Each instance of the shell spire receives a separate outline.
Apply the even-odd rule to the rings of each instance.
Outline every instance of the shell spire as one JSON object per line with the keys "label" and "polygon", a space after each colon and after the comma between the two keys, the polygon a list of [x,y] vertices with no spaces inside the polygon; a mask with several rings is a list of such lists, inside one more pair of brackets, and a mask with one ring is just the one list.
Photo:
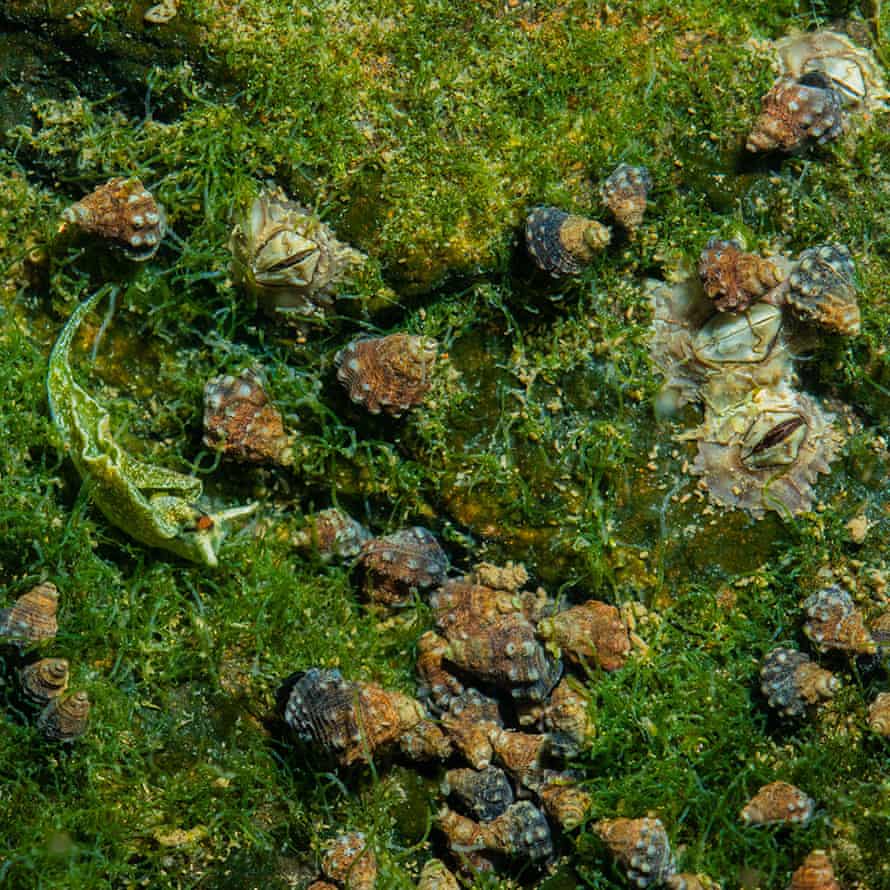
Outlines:
{"label": "shell spire", "polygon": [[52,699],[64,693],[68,686],[69,674],[69,665],[67,660],[62,658],[43,658],[22,668],[19,673],[19,678],[23,696],[33,705],[44,707]]}
{"label": "shell spire", "polygon": [[618,223],[629,232],[634,232],[642,223],[647,203],[648,195],[652,187],[651,175],[646,167],[621,163],[601,185],[601,199]]}
{"label": "shell spire", "polygon": [[64,743],[72,742],[84,734],[88,725],[91,705],[86,692],[80,691],[71,694],[52,698],[39,715],[37,719],[37,727],[47,739]]}
{"label": "shell spire", "polygon": [[11,607],[0,610],[0,641],[8,641],[22,648],[53,639],[58,631],[57,616],[59,594],[57,588],[51,582],[43,582],[18,598]]}
{"label": "shell spire", "polygon": [[806,857],[803,863],[793,874],[787,890],[841,890],[840,886],[835,877],[831,862],[824,850],[815,850]]}
{"label": "shell spire", "polygon": [[840,244],[826,244],[804,250],[801,254],[788,279],[787,303],[798,317],[815,323],[828,330],[845,335],[859,335],[861,328],[861,317],[858,303],[855,265],[848,247]]}
{"label": "shell spire", "polygon": [[641,889],[665,882],[676,872],[676,865],[665,828],[660,819],[647,817],[638,819],[619,818],[612,820],[603,820],[594,824],[594,831],[607,845],[618,863],[623,867],[630,882]]}
{"label": "shell spire", "polygon": [[610,230],[598,222],[548,206],[533,208],[527,218],[525,225],[525,241],[530,256],[538,267],[555,278],[580,274],[598,252],[604,249],[611,240]]}

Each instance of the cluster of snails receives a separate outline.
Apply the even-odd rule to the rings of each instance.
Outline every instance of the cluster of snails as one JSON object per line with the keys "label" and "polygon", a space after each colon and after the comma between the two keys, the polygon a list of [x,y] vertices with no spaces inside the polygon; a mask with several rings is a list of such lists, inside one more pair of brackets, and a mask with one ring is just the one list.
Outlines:
{"label": "cluster of snails", "polygon": [[[533,209],[526,218],[524,229],[525,244],[530,258],[539,269],[555,278],[577,275],[592,261],[596,254],[608,246],[612,237],[611,230],[600,222],[550,206],[540,206]],[[619,226],[629,235],[633,235],[642,223],[649,193],[652,187],[651,176],[645,167],[620,164],[602,184],[600,193],[602,204]]]}
{"label": "cluster of snails", "polygon": [[58,628],[57,617],[59,595],[56,586],[49,582],[44,582],[22,595],[10,606],[0,611],[0,646],[9,648],[17,665],[18,689],[22,703],[30,711],[36,711],[36,725],[44,737],[50,741],[64,743],[73,742],[85,732],[89,721],[90,703],[87,693],[82,691],[68,693],[69,665],[65,658],[43,657],[35,660],[30,657],[33,650],[55,639]]}
{"label": "cluster of snails", "polygon": [[[884,610],[869,621],[848,592],[841,587],[832,585],[810,595],[803,604],[806,616],[803,631],[820,654],[831,651],[845,654],[849,657],[887,654],[890,637],[890,611]],[[832,672],[814,663],[807,654],[794,649],[778,647],[766,654],[761,669],[761,689],[769,704],[783,716],[796,717],[804,715],[808,709],[833,696],[841,684]],[[868,719],[869,728],[877,734],[890,737],[890,694],[881,692],[871,704]]]}

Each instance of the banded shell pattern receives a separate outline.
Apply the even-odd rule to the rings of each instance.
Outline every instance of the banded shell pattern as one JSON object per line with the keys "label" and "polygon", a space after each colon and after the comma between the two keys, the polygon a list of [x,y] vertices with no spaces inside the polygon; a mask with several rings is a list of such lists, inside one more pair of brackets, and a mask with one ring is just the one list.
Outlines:
{"label": "banded shell pattern", "polygon": [[555,278],[578,275],[593,259],[595,255],[609,244],[611,237],[610,230],[598,222],[548,206],[533,208],[525,221],[525,240],[528,253],[538,268]]}
{"label": "banded shell pattern", "polygon": [[67,660],[63,658],[44,658],[24,666],[19,673],[19,678],[23,697],[33,705],[43,707],[52,699],[58,697],[66,691],[69,678],[69,665]]}
{"label": "banded shell pattern", "polygon": [[64,221],[88,233],[105,239],[122,250],[129,259],[140,262],[150,259],[157,251],[166,230],[166,222],[163,208],[137,178],[127,178],[115,177],[64,211],[62,217]]}
{"label": "banded shell pattern", "polygon": [[59,594],[55,585],[49,582],[43,582],[18,598],[11,606],[0,611],[0,642],[10,642],[22,648],[55,638],[58,629],[57,616]]}
{"label": "banded shell pattern", "polygon": [[840,886],[835,877],[833,867],[830,860],[823,850],[815,850],[808,855],[802,864],[793,874],[787,890],[841,890]]}
{"label": "banded shell pattern", "polygon": [[363,405],[371,414],[378,414],[382,411],[392,416],[398,416],[422,403],[431,385],[431,370],[438,352],[438,344],[431,338],[403,333],[397,333],[379,338],[368,338],[356,340],[338,352],[335,358],[338,380],[344,385],[352,402]]}
{"label": "banded shell pattern", "polygon": [[890,692],[883,692],[878,694],[871,704],[869,709],[868,724],[871,730],[881,736],[890,737]]}
{"label": "banded shell pattern", "polygon": [[757,793],[743,808],[740,815],[741,820],[747,825],[771,825],[789,823],[805,825],[812,817],[815,806],[814,800],[796,787],[788,783],[779,781],[771,783],[760,788]]}
{"label": "banded shell pattern", "polygon": [[770,651],[764,659],[761,671],[761,688],[770,706],[777,709],[785,716],[802,716],[807,707],[832,697],[841,683],[830,671],[820,668],[806,655],[796,650],[779,647]]}
{"label": "banded shell pattern", "polygon": [[219,449],[228,459],[255,464],[271,464],[287,465],[292,463],[292,438],[285,433],[282,415],[270,401],[260,375],[252,369],[244,369],[238,376],[227,375],[211,379],[204,387],[204,443],[209,447]]}
{"label": "banded shell pattern", "polygon": [[877,646],[865,624],[863,615],[855,605],[849,593],[841,588],[832,585],[809,596],[803,605],[808,617],[803,630],[819,651],[839,650],[854,654],[875,654]]}
{"label": "banded shell pattern", "polygon": [[615,219],[626,231],[633,232],[642,224],[649,193],[652,187],[652,179],[647,168],[622,163],[607,177],[600,189],[602,201]]}
{"label": "banded shell pattern", "polygon": [[787,303],[799,317],[814,322],[831,331],[846,335],[858,335],[861,328],[861,318],[858,304],[855,267],[850,251],[846,246],[838,244],[827,244],[803,250],[788,280]]}
{"label": "banded shell pattern", "polygon": [[91,705],[87,693],[80,691],[66,695],[52,698],[37,717],[37,727],[48,740],[65,743],[72,742],[84,734],[88,725]]}

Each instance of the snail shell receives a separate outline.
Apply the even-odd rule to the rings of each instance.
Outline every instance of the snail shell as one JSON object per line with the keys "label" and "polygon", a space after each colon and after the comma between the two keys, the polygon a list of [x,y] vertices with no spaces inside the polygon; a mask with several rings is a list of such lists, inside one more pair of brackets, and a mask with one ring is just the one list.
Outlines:
{"label": "snail shell", "polygon": [[359,339],[340,350],[335,357],[338,379],[347,390],[352,401],[365,407],[371,414],[379,414],[381,410],[392,416],[398,416],[422,403],[431,385],[431,369],[438,353],[438,343],[431,338],[403,333],[396,333],[384,337]]}
{"label": "snail shell", "polygon": [[855,606],[849,593],[838,586],[832,586],[814,593],[803,604],[809,618],[804,626],[804,632],[821,652],[834,649],[856,654],[874,654],[877,648],[874,640],[865,625],[862,613]]}
{"label": "snail shell", "polygon": [[817,74],[811,74],[798,81],[793,78],[780,78],[762,99],[762,111],[747,139],[746,148],[752,152],[778,150],[788,152],[795,150],[809,139],[821,144],[839,137],[845,131],[841,97],[831,86],[827,79]]}
{"label": "snail shell", "polygon": [[666,880],[665,884],[668,890],[721,890],[721,885],[706,875],[687,873],[676,873]]}
{"label": "snail shell", "polygon": [[756,254],[744,252],[737,241],[710,238],[700,257],[699,272],[706,295],[714,301],[717,308],[722,312],[735,312],[744,311],[754,302],[762,298],[781,283],[785,277],[784,271],[775,263]]}
{"label": "snail shell", "polygon": [[69,674],[69,665],[67,660],[62,658],[43,658],[22,668],[19,673],[19,678],[23,696],[34,705],[43,707],[52,699],[64,693],[68,686]]}
{"label": "snail shell", "polygon": [[886,87],[879,63],[871,52],[855,44],[843,34],[828,30],[822,30],[794,35],[778,40],[773,47],[778,59],[780,74],[798,78],[811,74],[818,74],[829,80],[833,88],[842,98],[845,105],[853,110],[879,111],[885,109],[890,95]]}
{"label": "snail shell", "polygon": [[447,709],[454,698],[464,693],[464,685],[446,669],[443,663],[448,651],[448,642],[431,630],[422,635],[417,644],[418,654],[416,664],[416,669],[422,684],[420,698],[430,699],[435,707],[441,710]]}
{"label": "snail shell", "polygon": [[571,830],[583,823],[592,802],[591,795],[579,787],[573,776],[545,769],[542,783],[535,790],[539,797],[548,817],[565,830]]}
{"label": "snail shell", "polygon": [[861,329],[861,318],[857,298],[855,266],[849,250],[846,246],[838,244],[826,244],[805,250],[799,256],[797,264],[789,275],[786,301],[798,316],[816,323],[829,330],[846,335],[858,335]]}
{"label": "snail shell", "polygon": [[550,827],[545,816],[535,805],[528,801],[521,801],[511,805],[503,814],[488,824],[497,842],[496,850],[513,855],[518,855],[536,861],[550,857],[553,849]]}
{"label": "snail shell", "polygon": [[546,702],[542,715],[543,727],[551,738],[551,746],[558,755],[565,758],[576,757],[588,746],[596,733],[590,714],[588,698],[572,686],[567,678],[563,678],[557,685]]}
{"label": "snail shell", "polygon": [[520,784],[528,787],[542,768],[550,749],[550,740],[548,735],[542,734],[527,733],[499,728],[491,732],[489,737],[496,759],[511,776]]}
{"label": "snail shell", "polygon": [[51,582],[44,582],[18,598],[11,607],[0,610],[0,641],[10,642],[21,647],[53,639],[57,632],[58,589]]}
{"label": "snail shell", "polygon": [[363,525],[339,508],[330,508],[307,517],[307,526],[294,535],[293,542],[297,548],[316,552],[323,561],[327,562],[334,558],[351,559],[359,554],[363,545],[371,538],[371,534]]}
{"label": "snail shell", "polygon": [[377,874],[377,862],[373,850],[368,846],[364,835],[359,832],[350,832],[336,837],[328,847],[322,862],[322,870],[326,878],[336,882],[347,890],[375,890]]}
{"label": "snail shell", "polygon": [[597,665],[608,671],[616,670],[625,664],[631,649],[630,636],[617,608],[606,603],[595,600],[591,600],[570,608],[540,622],[538,626],[538,635],[543,639],[558,646],[565,658],[575,664]]}
{"label": "snail shell", "polygon": [[594,824],[594,831],[607,845],[618,863],[624,868],[629,881],[638,887],[643,888],[665,882],[676,872],[676,866],[665,829],[660,819],[647,817],[639,819],[622,818],[611,820],[603,820]]}
{"label": "snail shell", "polygon": [[610,230],[598,222],[551,207],[544,206],[533,209],[527,217],[525,227],[525,241],[530,256],[537,266],[555,278],[580,274],[598,252],[607,246],[611,237]]}
{"label": "snail shell", "polygon": [[37,718],[37,727],[47,739],[64,743],[72,742],[81,736],[87,729],[90,711],[90,702],[86,692],[82,691],[50,699]]}
{"label": "snail shell", "polygon": [[433,534],[423,527],[412,527],[389,535],[371,539],[362,546],[359,562],[365,572],[365,588],[370,600],[388,605],[403,604],[409,599],[413,590],[424,590],[435,587],[444,581],[448,567],[448,558]]}
{"label": "snail shell", "polygon": [[770,825],[786,823],[807,824],[813,816],[815,801],[795,786],[784,782],[773,782],[760,788],[756,794],[741,811],[740,818],[747,825]]}
{"label": "snail shell", "polygon": [[149,260],[157,251],[166,230],[166,222],[163,208],[137,178],[126,178],[115,177],[61,213],[63,220],[89,233],[106,239],[121,249],[128,258],[139,262]]}
{"label": "snail shell", "polygon": [[307,890],[341,890],[337,885],[326,881],[320,880],[318,881],[313,881],[307,888]]}
{"label": "snail shell", "polygon": [[768,510],[795,515],[811,508],[814,497],[813,484],[820,473],[828,473],[830,463],[836,456],[841,444],[841,434],[832,424],[833,415],[825,413],[813,399],[786,386],[778,389],[757,391],[744,402],[723,413],[712,412],[706,415],[705,423],[689,436],[698,440],[698,453],[691,472],[701,476],[711,498],[720,505],[743,509],[759,519]]}
{"label": "snail shell", "polygon": [[514,801],[513,789],[504,771],[496,767],[490,766],[482,770],[466,768],[453,769],[446,772],[442,789],[444,794],[452,796],[463,811],[483,822],[489,822],[502,814]]}
{"label": "snail shell", "polygon": [[770,706],[777,709],[786,716],[802,716],[808,705],[814,705],[820,701],[832,697],[840,685],[840,681],[830,672],[813,663],[807,655],[795,650],[779,647],[770,651],[764,659],[761,671],[761,688]]}
{"label": "snail shell", "polygon": [[402,732],[398,739],[399,748],[406,756],[415,761],[442,760],[447,759],[452,752],[452,744],[450,738],[438,723],[430,719],[424,719],[409,729]]}
{"label": "snail shell", "polygon": [[469,689],[450,700],[449,709],[441,717],[442,724],[454,745],[475,769],[482,770],[490,765],[494,752],[491,741],[492,734],[502,729],[503,723],[498,702],[473,689]]}
{"label": "snail shell", "polygon": [[333,304],[335,295],[342,284],[349,281],[366,261],[365,255],[338,240],[330,228],[308,210],[289,200],[281,189],[265,190],[255,198],[248,211],[234,228],[229,243],[233,258],[233,277],[250,291],[267,313],[290,315],[317,320],[323,319]]}
{"label": "snail shell", "polygon": [[869,709],[869,717],[868,719],[869,727],[873,732],[886,737],[890,737],[890,693],[884,692],[877,695]]}
{"label": "snail shell", "polygon": [[292,463],[292,438],[285,433],[281,414],[270,401],[259,375],[253,369],[245,369],[237,376],[226,375],[209,380],[204,389],[204,442],[208,447],[220,449],[225,456],[236,461],[258,464],[270,463],[284,465]]}
{"label": "snail shell", "polygon": [[421,873],[417,890],[461,890],[455,875],[444,865],[441,860],[433,859],[426,863]]}
{"label": "snail shell", "polygon": [[632,166],[622,162],[601,185],[601,196],[604,204],[611,212],[616,221],[625,229],[632,232],[642,224],[647,202],[648,195],[652,187],[652,179],[647,168],[640,166]]}
{"label": "snail shell", "polygon": [[840,886],[835,878],[833,868],[829,859],[823,850],[816,850],[808,855],[801,866],[794,872],[787,890],[840,890]]}

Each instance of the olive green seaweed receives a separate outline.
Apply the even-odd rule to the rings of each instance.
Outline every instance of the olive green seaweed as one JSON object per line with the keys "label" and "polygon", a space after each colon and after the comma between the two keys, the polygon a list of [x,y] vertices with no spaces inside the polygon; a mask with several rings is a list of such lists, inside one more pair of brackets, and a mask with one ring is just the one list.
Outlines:
{"label": "olive green seaweed", "polygon": [[71,344],[85,317],[114,288],[103,288],[81,303],[73,312],[58,338],[49,359],[47,389],[52,417],[63,438],[66,449],[89,490],[90,497],[110,522],[144,544],[168,550],[186,559],[213,567],[218,564],[218,551],[224,535],[226,521],[254,512],[255,504],[211,514],[197,506],[204,490],[201,481],[195,477],[134,459],[118,443],[112,435],[110,415],[75,380],[70,364]]}

